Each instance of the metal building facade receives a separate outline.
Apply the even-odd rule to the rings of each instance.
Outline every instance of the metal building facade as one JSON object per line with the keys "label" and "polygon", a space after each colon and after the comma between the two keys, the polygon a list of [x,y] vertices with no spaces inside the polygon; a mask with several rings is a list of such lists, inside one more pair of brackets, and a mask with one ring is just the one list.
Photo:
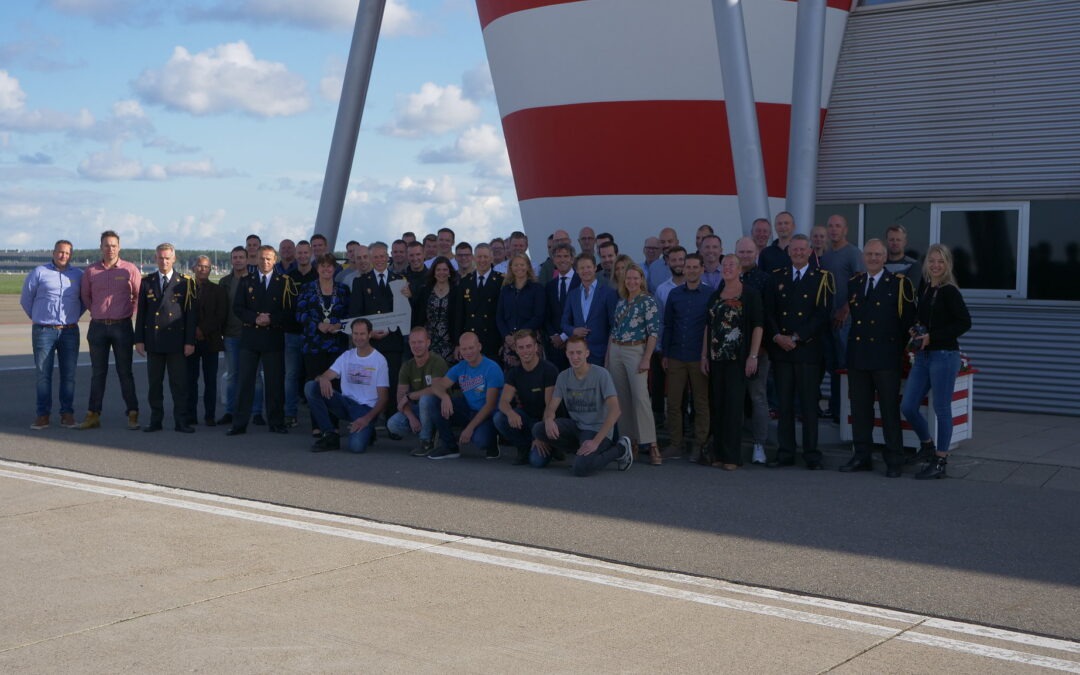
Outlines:
{"label": "metal building facade", "polygon": [[[818,179],[818,202],[860,203],[921,201],[936,204],[1047,199],[1080,200],[1080,3],[1075,0],[958,0],[939,2],[915,0],[855,10],[849,19],[822,139]],[[982,374],[976,378],[975,405],[984,408],[1080,415],[1080,302],[968,297],[975,327],[960,342]]]}

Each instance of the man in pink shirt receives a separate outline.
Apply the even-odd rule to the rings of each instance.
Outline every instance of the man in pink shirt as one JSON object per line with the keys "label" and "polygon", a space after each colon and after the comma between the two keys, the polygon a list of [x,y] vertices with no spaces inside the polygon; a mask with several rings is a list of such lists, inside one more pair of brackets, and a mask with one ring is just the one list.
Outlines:
{"label": "man in pink shirt", "polygon": [[92,370],[88,412],[85,419],[77,428],[85,430],[99,427],[109,363],[109,351],[112,350],[127,413],[129,430],[139,430],[138,403],[132,369],[134,338],[132,319],[140,290],[141,274],[134,264],[120,259],[120,239],[116,232],[110,230],[102,233],[100,239],[102,260],[89,266],[84,273],[80,290],[82,302],[90,311],[91,319],[87,334]]}

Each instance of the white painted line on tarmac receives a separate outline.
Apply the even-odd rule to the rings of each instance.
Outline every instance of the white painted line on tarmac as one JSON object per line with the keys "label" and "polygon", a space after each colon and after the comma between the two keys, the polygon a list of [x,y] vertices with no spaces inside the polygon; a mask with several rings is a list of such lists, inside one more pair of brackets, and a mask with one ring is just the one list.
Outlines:
{"label": "white painted line on tarmac", "polygon": [[[87,474],[0,460],[0,476],[26,481],[167,506],[387,546],[548,575],[701,604],[914,643],[977,656],[1076,673],[1080,673],[1080,662],[918,632],[923,626],[1065,652],[1080,653],[1078,643],[872,607],[745,586],[680,574],[647,570],[546,550],[468,537],[457,536],[266,503]],[[854,613],[907,624],[898,628],[772,605],[721,597],[627,578],[446,546],[447,543],[483,548],[678,583],[703,586],[721,592],[747,593],[770,599]],[[413,537],[407,539],[321,524],[312,520],[397,533]],[[300,520],[254,512],[255,510],[304,518]],[[206,502],[226,504],[250,510],[217,506]]]}
{"label": "white painted line on tarmac", "polygon": [[[18,366],[0,367],[0,372],[32,371],[36,370],[36,366],[32,365],[26,366]],[[75,367],[90,367],[92,364],[88,362],[78,362]],[[142,364],[146,362],[145,359],[134,358],[132,362],[133,364]],[[110,361],[109,365],[111,366],[115,365],[113,361]]]}

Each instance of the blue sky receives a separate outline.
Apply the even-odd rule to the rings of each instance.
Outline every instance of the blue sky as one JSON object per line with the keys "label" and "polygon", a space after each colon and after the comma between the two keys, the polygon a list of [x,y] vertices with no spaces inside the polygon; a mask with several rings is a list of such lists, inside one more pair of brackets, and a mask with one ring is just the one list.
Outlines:
{"label": "blue sky", "polygon": [[[230,248],[255,231],[268,241],[309,236],[313,227],[358,0],[5,0],[0,7],[0,248],[49,248],[57,238],[71,238],[77,247],[95,247],[100,230],[118,230],[124,246],[152,246],[167,240],[182,248]],[[389,0],[338,242],[392,238],[408,228],[421,234],[447,224],[468,242],[520,229],[520,218],[474,4],[471,0]]]}

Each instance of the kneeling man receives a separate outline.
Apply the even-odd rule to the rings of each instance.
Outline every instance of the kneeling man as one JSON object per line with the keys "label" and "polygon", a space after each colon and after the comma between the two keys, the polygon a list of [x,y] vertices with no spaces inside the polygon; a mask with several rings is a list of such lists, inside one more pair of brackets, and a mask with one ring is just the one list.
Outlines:
{"label": "kneeling man", "polygon": [[[337,427],[331,420],[330,414],[349,422],[348,449],[356,453],[363,453],[371,443],[374,433],[373,423],[389,401],[389,373],[386,358],[370,345],[372,325],[367,319],[360,318],[353,321],[351,331],[354,348],[343,352],[329,369],[306,385],[305,391],[313,421],[324,434],[312,447],[314,453],[340,449],[340,440]],[[332,380],[341,377],[341,393],[333,391]]]}
{"label": "kneeling man", "polygon": [[[588,363],[589,351],[584,337],[572,336],[567,340],[566,355],[572,367],[558,374],[553,394],[545,409],[544,420],[533,426],[534,445],[530,455],[530,464],[539,468],[546,466],[552,459],[563,460],[567,451],[576,453],[573,470],[575,476],[585,476],[617,460],[619,470],[624,471],[632,465],[633,456],[630,439],[624,436],[614,443],[613,430],[621,412],[611,374],[604,368]],[[569,418],[555,418],[561,403],[565,403]]]}

